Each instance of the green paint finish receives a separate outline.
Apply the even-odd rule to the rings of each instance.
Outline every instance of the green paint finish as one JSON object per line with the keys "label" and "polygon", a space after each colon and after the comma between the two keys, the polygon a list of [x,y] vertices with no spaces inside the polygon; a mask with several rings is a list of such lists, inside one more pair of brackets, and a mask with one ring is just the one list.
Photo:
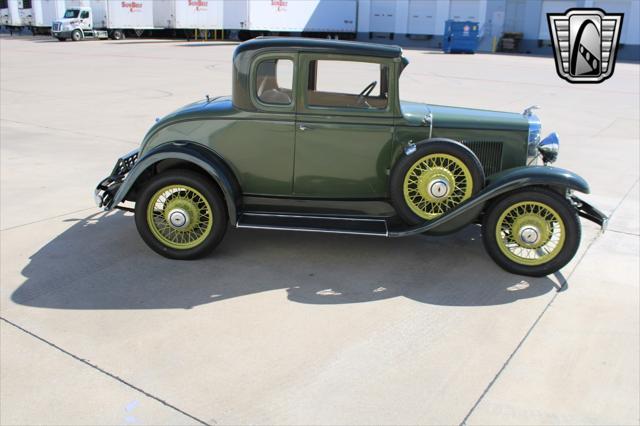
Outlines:
{"label": "green paint finish", "polygon": [[[156,146],[175,141],[199,144],[213,151],[225,161],[236,176],[245,195],[345,199],[388,199],[389,172],[408,143],[423,141],[429,137],[430,127],[424,117],[430,113],[432,118],[431,135],[466,142],[489,142],[501,144],[498,171],[526,165],[528,120],[520,114],[452,107],[400,101],[398,97],[398,79],[404,65],[400,48],[359,43],[287,38],[254,40],[240,45],[236,50],[233,61],[233,97],[224,97],[192,103],[162,118],[150,130],[142,143],[141,158]],[[376,62],[388,68],[388,106],[385,110],[308,107],[306,97],[310,62],[319,59]],[[294,64],[293,104],[281,106],[260,104],[255,95],[255,65],[260,61],[274,58],[290,59]]]}

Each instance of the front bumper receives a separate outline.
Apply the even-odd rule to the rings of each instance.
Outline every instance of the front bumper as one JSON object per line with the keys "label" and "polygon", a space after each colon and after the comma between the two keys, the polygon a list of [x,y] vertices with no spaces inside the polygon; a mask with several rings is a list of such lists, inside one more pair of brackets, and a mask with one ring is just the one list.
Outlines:
{"label": "front bumper", "polygon": [[609,218],[602,212],[588,203],[578,197],[574,195],[570,195],[570,199],[572,203],[577,210],[579,215],[584,218],[589,220],[601,226],[602,233],[606,230],[608,223]]}
{"label": "front bumper", "polygon": [[68,31],[51,31],[52,36],[58,38],[71,38],[72,31],[70,30]]}
{"label": "front bumper", "polygon": [[110,175],[101,181],[96,188],[94,194],[94,199],[97,206],[106,210],[109,210],[115,206],[112,205],[114,197],[129,171],[133,168],[138,158],[139,153],[139,149],[136,149],[120,157],[117,161]]}

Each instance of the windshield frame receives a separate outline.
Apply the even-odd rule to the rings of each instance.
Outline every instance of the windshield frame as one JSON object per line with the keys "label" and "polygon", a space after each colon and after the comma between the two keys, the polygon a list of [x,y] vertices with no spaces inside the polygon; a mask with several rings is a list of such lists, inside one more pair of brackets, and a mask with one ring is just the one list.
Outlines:
{"label": "windshield frame", "polygon": [[[80,14],[80,9],[67,9],[65,12],[65,14],[63,16],[64,19],[73,19],[78,18],[78,17]],[[75,15],[73,16],[69,16],[67,15],[71,12],[75,12]]]}

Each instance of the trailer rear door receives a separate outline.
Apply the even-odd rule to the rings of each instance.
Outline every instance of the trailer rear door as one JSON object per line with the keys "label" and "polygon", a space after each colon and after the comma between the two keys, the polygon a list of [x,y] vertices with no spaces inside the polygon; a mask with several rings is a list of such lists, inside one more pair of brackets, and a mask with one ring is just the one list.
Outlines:
{"label": "trailer rear door", "polygon": [[153,1],[147,0],[124,0],[120,1],[107,1],[108,17],[107,28],[120,29],[150,29],[154,27],[153,18]]}

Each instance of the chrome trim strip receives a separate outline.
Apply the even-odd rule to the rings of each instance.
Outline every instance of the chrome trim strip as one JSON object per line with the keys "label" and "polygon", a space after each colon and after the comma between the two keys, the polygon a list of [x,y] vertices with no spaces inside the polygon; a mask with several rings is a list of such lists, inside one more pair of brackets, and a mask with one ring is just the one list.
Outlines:
{"label": "chrome trim strip", "polygon": [[382,219],[356,218],[351,217],[333,216],[304,215],[285,214],[277,213],[272,214],[270,213],[264,213],[248,212],[246,213],[241,213],[240,217],[243,216],[274,217],[286,218],[307,219],[316,219],[354,221],[371,222],[382,222],[386,225],[386,221]]}
{"label": "chrome trim strip", "polygon": [[351,231],[328,230],[326,229],[314,229],[306,228],[286,227],[265,226],[255,225],[244,225],[237,222],[235,226],[236,228],[245,229],[258,229],[271,230],[290,231],[311,232],[322,233],[337,234],[360,235],[368,236],[389,237],[388,229],[385,233],[371,233]]}
{"label": "chrome trim strip", "polygon": [[428,138],[430,139],[432,138],[433,124],[433,114],[429,108],[427,108],[428,112],[423,119],[424,123],[429,125],[429,134]]}
{"label": "chrome trim strip", "polygon": [[[356,218],[329,216],[297,215],[281,214],[258,213],[249,212],[240,214],[235,224],[236,228],[254,229],[277,230],[323,233],[357,235],[389,237],[388,223],[384,220],[378,219]],[[293,218],[298,219],[337,220],[351,222],[376,222],[384,225],[385,232],[369,232],[342,230],[325,229],[319,228],[294,227],[267,225],[247,224],[240,223],[243,216],[264,217]]]}

